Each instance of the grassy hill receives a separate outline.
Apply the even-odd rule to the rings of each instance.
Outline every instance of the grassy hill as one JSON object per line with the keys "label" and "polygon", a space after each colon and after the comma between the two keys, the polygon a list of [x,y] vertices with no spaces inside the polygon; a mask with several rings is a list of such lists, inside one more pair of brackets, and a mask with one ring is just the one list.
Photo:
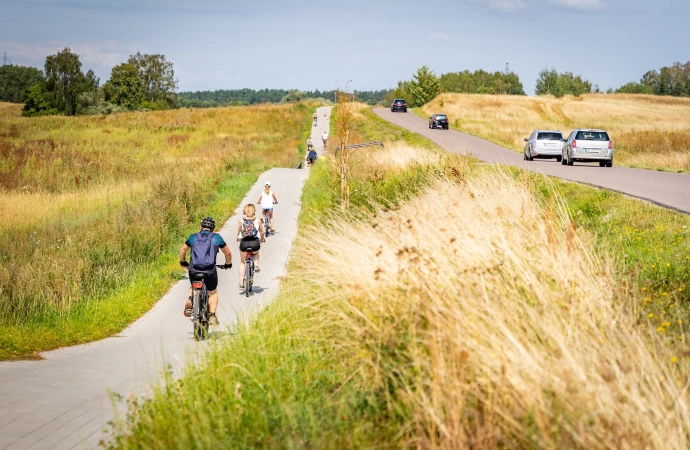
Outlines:
{"label": "grassy hill", "polygon": [[568,96],[559,99],[551,96],[530,97],[462,94],[446,94],[441,95],[421,108],[424,117],[441,112],[448,114],[452,128],[484,138],[511,149],[522,152],[524,140],[534,129],[559,129],[567,135],[573,128],[602,128],[608,130],[615,144],[615,164],[635,167],[686,172],[690,172],[690,99],[644,95],[605,95],[591,94],[578,97]]}

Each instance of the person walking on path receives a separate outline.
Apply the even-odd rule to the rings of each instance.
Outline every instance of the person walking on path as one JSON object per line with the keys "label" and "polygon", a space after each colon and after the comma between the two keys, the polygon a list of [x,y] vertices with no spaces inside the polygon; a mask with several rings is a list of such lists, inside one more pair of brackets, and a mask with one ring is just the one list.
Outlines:
{"label": "person walking on path", "polygon": [[255,272],[260,272],[259,263],[259,256],[260,242],[265,242],[263,226],[262,222],[256,216],[256,209],[254,204],[249,203],[243,208],[244,217],[238,221],[238,236],[237,240],[239,243],[241,265],[239,270],[240,280],[239,288],[244,290],[245,266],[245,261],[248,253],[247,248],[258,250],[251,252],[254,256]]}
{"label": "person walking on path", "polygon": [[[216,316],[216,311],[219,299],[217,291],[218,281],[218,276],[216,268],[216,256],[219,249],[223,252],[226,261],[224,269],[232,268],[232,259],[230,250],[220,234],[214,233],[215,221],[210,217],[206,217],[201,221],[199,233],[191,234],[180,249],[179,254],[180,265],[188,268],[190,283],[196,278],[192,274],[203,275],[204,281],[209,292],[208,302],[209,306],[209,325],[218,325],[218,320]],[[189,318],[192,313],[192,293],[190,286],[189,296],[184,309],[184,315]],[[189,250],[192,250],[190,261],[186,262],[186,255]]]}
{"label": "person walking on path", "polygon": [[274,234],[276,231],[274,223],[274,204],[278,203],[276,196],[272,190],[270,181],[266,181],[265,184],[264,189],[256,203],[260,204],[263,211],[261,212],[268,212],[270,220],[270,227]]}
{"label": "person walking on path", "polygon": [[328,132],[326,131],[325,130],[322,136],[322,139],[323,143],[324,151],[326,150],[328,138]]}

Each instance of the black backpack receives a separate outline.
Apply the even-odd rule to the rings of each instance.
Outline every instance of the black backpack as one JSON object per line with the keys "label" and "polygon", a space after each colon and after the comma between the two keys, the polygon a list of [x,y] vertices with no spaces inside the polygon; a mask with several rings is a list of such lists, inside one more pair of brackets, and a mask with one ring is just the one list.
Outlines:
{"label": "black backpack", "polygon": [[212,241],[215,233],[210,232],[206,235],[204,235],[200,232],[195,234],[197,238],[192,247],[190,262],[190,267],[194,272],[205,273],[211,273],[215,271],[216,257],[217,250],[215,248]]}

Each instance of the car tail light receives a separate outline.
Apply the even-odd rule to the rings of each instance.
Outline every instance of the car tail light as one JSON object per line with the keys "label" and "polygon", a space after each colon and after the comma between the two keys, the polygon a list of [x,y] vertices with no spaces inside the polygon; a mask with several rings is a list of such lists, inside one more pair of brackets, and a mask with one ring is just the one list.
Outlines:
{"label": "car tail light", "polygon": [[572,148],[576,148],[577,146],[576,140],[573,140],[572,143]]}
{"label": "car tail light", "polygon": [[612,141],[609,141],[608,145],[608,149],[612,149],[613,148],[613,144]]}

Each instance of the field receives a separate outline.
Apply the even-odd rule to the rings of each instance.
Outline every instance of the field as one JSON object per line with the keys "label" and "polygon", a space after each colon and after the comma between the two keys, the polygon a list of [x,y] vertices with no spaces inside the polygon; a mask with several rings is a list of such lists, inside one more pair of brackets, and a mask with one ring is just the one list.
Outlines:
{"label": "field", "polygon": [[472,159],[447,154],[383,122],[364,109],[354,132],[358,141],[398,135],[399,141],[358,154],[352,170],[352,212],[338,213],[338,166],[327,159],[317,162],[305,187],[297,250],[277,301],[249,324],[243,324],[230,339],[218,341],[199,367],[191,367],[181,380],[166,379],[149,401],[131,401],[129,418],[118,426],[117,448],[259,448],[597,448],[687,448],[689,443],[688,362],[683,328],[687,323],[688,217],[621,196],[587,187],[580,189],[527,172],[476,165]]}
{"label": "field", "polygon": [[36,351],[95,340],[117,332],[148,309],[176,279],[176,249],[202,216],[210,215],[223,223],[261,172],[272,167],[291,167],[298,163],[301,137],[312,107],[308,105],[242,107],[200,110],[186,109],[145,113],[126,113],[100,117],[48,117],[28,119],[20,116],[20,106],[0,103],[0,359],[24,357]]}
{"label": "field", "polygon": [[578,97],[568,96],[559,99],[551,96],[531,97],[459,94],[442,94],[420,109],[424,118],[433,113],[445,112],[449,116],[451,127],[489,140],[513,150],[522,151],[525,139],[536,129],[555,129],[563,131],[567,136],[573,128],[602,128],[609,132],[614,142],[615,154],[615,164],[641,168],[685,172],[690,172],[690,99],[682,98],[639,95],[607,95],[591,94]]}

